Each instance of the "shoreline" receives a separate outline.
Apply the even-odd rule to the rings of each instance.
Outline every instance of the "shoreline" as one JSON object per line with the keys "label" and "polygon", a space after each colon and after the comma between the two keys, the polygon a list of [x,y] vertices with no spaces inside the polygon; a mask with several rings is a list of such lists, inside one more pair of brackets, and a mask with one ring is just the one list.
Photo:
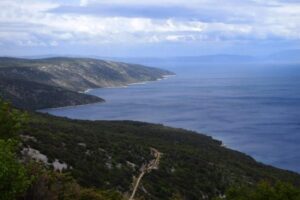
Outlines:
{"label": "shoreline", "polygon": [[[83,106],[89,105],[100,104],[105,103],[105,99],[104,101],[92,103],[83,104],[75,105],[65,106],[59,107],[47,108],[35,110],[36,112],[49,114],[51,115],[53,114],[51,114],[45,111],[59,109],[69,108],[73,108]],[[56,116],[56,115],[52,115],[54,116]]]}
{"label": "shoreline", "polygon": [[[159,78],[155,80],[149,81],[147,81],[132,83],[121,86],[110,87],[106,87],[92,88],[87,89],[84,91],[78,91],[78,93],[80,93],[92,95],[93,94],[89,94],[90,91],[97,89],[103,89],[112,88],[110,89],[117,88],[126,88],[132,85],[141,85],[146,84],[152,82],[161,81],[173,76],[176,76],[176,74],[172,75],[163,75],[162,78]],[[46,108],[35,110],[36,111],[41,113],[45,113],[49,114],[48,110],[60,109],[67,108],[72,108],[89,105],[100,104],[101,104],[106,102],[105,98],[104,101],[97,102],[84,104],[75,105],[65,106],[60,107]],[[93,95],[94,96],[98,97],[99,96]]]}
{"label": "shoreline", "polygon": [[116,88],[126,88],[132,85],[142,85],[153,82],[161,81],[169,78],[170,77],[176,76],[176,74],[171,74],[173,75],[163,75],[162,78],[159,78],[155,80],[144,81],[138,82],[128,83],[123,85],[117,86],[102,87],[96,88],[89,88],[83,91],[79,91],[80,93],[89,94],[90,91],[97,89],[102,89],[113,88],[111,89]]}

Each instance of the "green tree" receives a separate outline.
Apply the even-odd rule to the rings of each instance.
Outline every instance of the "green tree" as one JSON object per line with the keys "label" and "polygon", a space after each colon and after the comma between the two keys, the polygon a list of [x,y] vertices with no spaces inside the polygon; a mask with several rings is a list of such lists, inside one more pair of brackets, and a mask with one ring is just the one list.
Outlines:
{"label": "green tree", "polygon": [[17,131],[21,129],[22,125],[25,120],[25,115],[10,106],[11,105],[0,100],[0,200],[12,200],[23,194],[29,186],[31,181],[29,176],[28,176],[25,168],[19,161],[16,154],[16,150],[18,145],[18,140],[13,139],[16,135]]}
{"label": "green tree", "polygon": [[0,140],[0,200],[13,200],[17,197],[23,194],[29,186],[31,181],[30,180],[23,165],[18,161],[15,152],[16,143],[15,142],[11,140],[5,141],[1,139]]}
{"label": "green tree", "polygon": [[27,115],[24,113],[23,113],[16,109],[12,108],[10,104],[0,99],[0,139],[7,139],[15,137],[17,132],[20,130],[27,120]]}

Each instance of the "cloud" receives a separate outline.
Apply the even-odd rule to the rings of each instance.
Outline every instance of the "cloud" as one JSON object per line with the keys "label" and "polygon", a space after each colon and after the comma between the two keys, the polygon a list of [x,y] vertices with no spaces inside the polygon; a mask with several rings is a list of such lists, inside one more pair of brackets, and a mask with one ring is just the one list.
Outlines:
{"label": "cloud", "polygon": [[90,6],[62,6],[49,11],[55,13],[65,13],[76,14],[93,15],[103,17],[117,17],[138,18],[149,18],[153,19],[176,18],[198,18],[199,12],[191,9],[180,6],[157,6],[135,5],[94,5]]}
{"label": "cloud", "polygon": [[297,1],[261,0],[191,0],[187,3],[182,0],[148,1],[128,0],[124,1],[118,0],[93,0],[69,1],[47,0],[43,1],[33,0],[1,0],[0,5],[2,9],[0,16],[0,43],[27,46],[56,46],[68,44],[97,45],[105,43],[156,43],[165,42],[176,43],[210,41],[216,42],[229,41],[243,41],[277,39],[282,40],[300,40],[300,5]]}

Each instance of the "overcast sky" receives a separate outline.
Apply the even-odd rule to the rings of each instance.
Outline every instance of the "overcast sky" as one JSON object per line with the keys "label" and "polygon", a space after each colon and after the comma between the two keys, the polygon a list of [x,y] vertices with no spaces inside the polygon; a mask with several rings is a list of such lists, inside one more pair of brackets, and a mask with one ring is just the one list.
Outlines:
{"label": "overcast sky", "polygon": [[277,51],[300,48],[300,0],[0,0],[0,55],[37,55],[50,54],[73,55],[122,56],[167,56],[235,53],[236,54],[266,54]]}

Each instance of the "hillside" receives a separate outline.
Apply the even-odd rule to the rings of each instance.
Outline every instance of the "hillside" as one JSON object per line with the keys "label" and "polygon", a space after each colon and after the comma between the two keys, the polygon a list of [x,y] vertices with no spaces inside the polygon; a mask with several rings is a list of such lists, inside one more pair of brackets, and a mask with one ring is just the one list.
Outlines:
{"label": "hillside", "polygon": [[31,120],[26,130],[22,131],[24,142],[27,147],[40,151],[41,155],[46,155],[49,163],[56,161],[67,171],[84,187],[96,187],[100,189],[117,191],[128,195],[132,190],[133,176],[137,176],[141,167],[153,159],[150,149],[154,148],[161,153],[159,169],[145,175],[137,192],[137,199],[169,199],[176,194],[190,200],[211,198],[223,194],[228,187],[237,183],[242,184],[252,184],[262,180],[268,180],[272,182],[278,180],[285,181],[300,185],[300,175],[279,169],[259,163],[250,157],[240,152],[234,151],[222,146],[221,142],[204,135],[189,131],[152,124],[139,122],[125,121],[87,121],[73,120],[41,114],[31,114]]}
{"label": "hillside", "polygon": [[64,88],[65,89],[76,91],[83,91],[90,88],[121,86],[132,83],[146,81],[153,81],[162,78],[166,75],[171,75],[171,72],[155,68],[147,67],[141,65],[129,64],[118,62],[106,61],[94,59],[82,58],[65,58],[61,57],[41,59],[28,59],[6,58],[0,58],[0,75],[16,79],[23,79],[37,82],[45,84]]}
{"label": "hillside", "polygon": [[102,102],[103,99],[89,95],[83,94],[78,92],[91,88],[119,86],[125,85],[131,83],[147,81],[154,81],[172,73],[167,71],[138,65],[115,62],[92,59],[84,58],[58,58],[36,59],[23,59],[2,57],[0,60],[0,97],[13,103],[13,105],[19,108],[32,110],[46,108],[78,105],[91,103]]}
{"label": "hillside", "polygon": [[68,106],[73,106],[83,104],[94,103],[99,102],[103,102],[104,100],[98,97],[68,90],[59,87],[51,86],[31,81],[24,80],[20,79],[12,79],[0,76],[0,96],[5,99],[12,103],[16,107],[31,110],[35,110],[45,108],[59,107]]}

